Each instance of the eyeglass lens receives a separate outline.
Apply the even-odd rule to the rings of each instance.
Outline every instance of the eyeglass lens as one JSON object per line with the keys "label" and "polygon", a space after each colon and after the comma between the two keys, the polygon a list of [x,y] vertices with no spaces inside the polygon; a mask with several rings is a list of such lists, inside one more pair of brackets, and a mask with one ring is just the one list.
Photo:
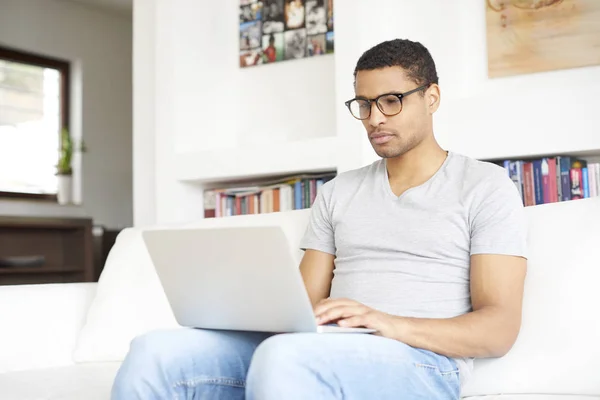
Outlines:
{"label": "eyeglass lens", "polygon": [[[387,116],[392,116],[401,112],[402,108],[402,102],[396,95],[386,95],[377,99],[377,106],[382,113]],[[371,101],[360,99],[355,99],[350,104],[350,110],[354,117],[360,119],[366,119],[370,117],[371,111]]]}

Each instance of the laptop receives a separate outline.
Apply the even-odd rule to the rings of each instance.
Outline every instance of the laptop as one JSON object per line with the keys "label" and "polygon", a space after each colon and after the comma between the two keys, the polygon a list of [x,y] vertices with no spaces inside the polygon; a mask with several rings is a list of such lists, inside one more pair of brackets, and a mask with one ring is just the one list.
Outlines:
{"label": "laptop", "polygon": [[363,328],[347,328],[334,325],[318,325],[297,264],[284,232],[279,226],[145,230],[142,236],[176,320],[181,326],[208,329],[270,332],[279,333],[294,332],[371,333],[375,330]]}

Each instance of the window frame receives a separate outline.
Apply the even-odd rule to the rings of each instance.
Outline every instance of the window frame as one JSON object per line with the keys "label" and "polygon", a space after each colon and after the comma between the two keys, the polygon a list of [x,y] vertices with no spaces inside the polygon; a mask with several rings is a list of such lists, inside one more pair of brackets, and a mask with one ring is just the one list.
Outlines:
{"label": "window frame", "polygon": [[[70,62],[65,60],[32,53],[0,45],[0,60],[16,62],[40,67],[56,69],[60,74],[60,112],[59,121],[60,131],[55,133],[59,136],[62,129],[68,128],[70,119]],[[52,201],[57,201],[57,194],[41,194],[17,192],[6,192],[0,190],[0,199],[6,198],[19,199],[30,199]]]}

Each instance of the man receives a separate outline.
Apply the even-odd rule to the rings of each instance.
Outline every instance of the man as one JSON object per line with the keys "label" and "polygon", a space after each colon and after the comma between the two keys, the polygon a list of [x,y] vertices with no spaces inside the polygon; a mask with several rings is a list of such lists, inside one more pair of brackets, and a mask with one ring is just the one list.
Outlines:
{"label": "man", "polygon": [[382,159],[369,166],[342,174],[322,187],[312,208],[310,222],[300,246],[305,250],[300,269],[319,324],[335,322],[342,326],[374,328],[377,334],[286,334],[270,336],[260,333],[184,330],[154,333],[135,339],[115,382],[114,399],[196,398],[237,399],[459,399],[461,384],[468,379],[474,357],[501,357],[512,347],[520,328],[523,287],[526,271],[523,205],[516,188],[502,168],[442,150],[434,138],[432,116],[440,105],[440,91],[434,62],[425,46],[406,40],[393,40],[376,45],[361,57],[355,69],[355,98],[346,103],[353,116],[362,121],[374,150]]}

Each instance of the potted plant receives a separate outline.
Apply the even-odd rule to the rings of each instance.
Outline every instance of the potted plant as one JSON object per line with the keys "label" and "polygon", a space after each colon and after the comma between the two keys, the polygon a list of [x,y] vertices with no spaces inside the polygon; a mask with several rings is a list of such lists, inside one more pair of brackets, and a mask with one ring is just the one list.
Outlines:
{"label": "potted plant", "polygon": [[69,132],[66,128],[63,128],[61,132],[59,158],[57,166],[57,173],[56,173],[58,182],[57,193],[57,199],[59,204],[63,205],[72,203],[73,194],[72,193],[72,167],[73,145],[73,141]]}

